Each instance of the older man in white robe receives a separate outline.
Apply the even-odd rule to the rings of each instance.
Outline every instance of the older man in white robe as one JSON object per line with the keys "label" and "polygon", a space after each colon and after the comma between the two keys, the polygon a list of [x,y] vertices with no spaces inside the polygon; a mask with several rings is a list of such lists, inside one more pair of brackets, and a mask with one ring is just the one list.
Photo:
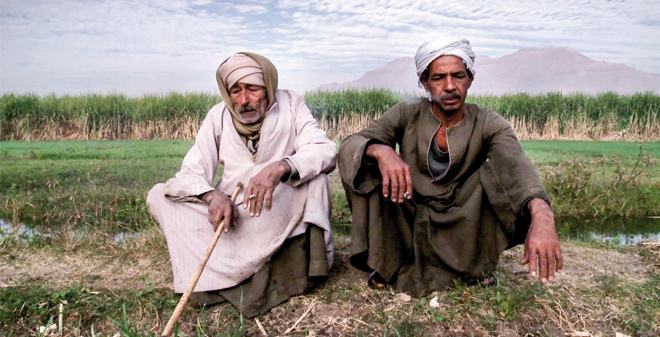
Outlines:
{"label": "older man in white robe", "polygon": [[[291,297],[306,291],[327,275],[333,259],[333,238],[330,226],[331,198],[327,174],[335,168],[336,146],[320,128],[301,97],[293,91],[277,89],[277,71],[271,62],[263,56],[245,52],[233,55],[221,64],[216,75],[223,101],[210,110],[196,137],[195,143],[185,157],[180,171],[164,184],[157,184],[149,193],[147,203],[152,214],[161,227],[166,237],[173,270],[175,292],[183,294],[214,234],[214,230],[223,219],[230,223],[221,237],[190,299],[196,305],[209,305],[228,300],[249,318],[262,313]],[[239,182],[245,186],[234,203],[227,197]],[[212,186],[218,166],[223,165],[222,179]]]}

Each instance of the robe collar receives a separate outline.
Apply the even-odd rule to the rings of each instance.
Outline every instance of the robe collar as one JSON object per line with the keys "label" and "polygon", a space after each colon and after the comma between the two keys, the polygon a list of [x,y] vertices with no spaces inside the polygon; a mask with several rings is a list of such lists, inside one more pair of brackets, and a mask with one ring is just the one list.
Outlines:
{"label": "robe collar", "polygon": [[[477,116],[478,108],[476,105],[465,103],[466,108],[464,118],[462,122],[447,129],[447,139],[448,151],[450,158],[450,163],[445,175],[433,181],[442,180],[454,176],[465,156]],[[418,164],[421,172],[432,177],[428,160],[431,143],[434,139],[435,134],[440,129],[441,121],[431,112],[431,103],[427,99],[422,100],[418,129]]]}

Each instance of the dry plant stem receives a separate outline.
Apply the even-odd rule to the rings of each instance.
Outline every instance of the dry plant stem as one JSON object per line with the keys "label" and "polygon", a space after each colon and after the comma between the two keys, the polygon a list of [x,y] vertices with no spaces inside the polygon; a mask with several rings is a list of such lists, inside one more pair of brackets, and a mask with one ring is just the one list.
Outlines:
{"label": "dry plant stem", "polygon": [[260,331],[264,336],[268,336],[267,332],[266,331],[262,324],[258,318],[255,318],[255,321]]}
{"label": "dry plant stem", "polygon": [[[210,244],[205,254],[187,288],[177,305],[161,336],[165,337],[169,335],[173,329],[186,304],[200,277],[210,256],[213,252],[219,238],[224,228],[225,221],[223,219],[220,223]],[[239,192],[242,187],[242,183],[239,182],[236,187],[231,196],[231,201],[234,203]]]}
{"label": "dry plant stem", "polygon": [[307,315],[314,307],[317,303],[318,302],[314,302],[306,311],[294,324],[294,325],[287,329],[284,333],[285,335],[289,333],[295,329],[295,328]]}

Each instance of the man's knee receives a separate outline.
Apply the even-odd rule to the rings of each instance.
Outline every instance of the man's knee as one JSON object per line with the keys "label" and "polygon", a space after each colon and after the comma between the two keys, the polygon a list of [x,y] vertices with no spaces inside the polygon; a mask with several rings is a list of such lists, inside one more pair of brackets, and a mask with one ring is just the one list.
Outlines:
{"label": "man's knee", "polygon": [[155,216],[155,214],[159,208],[158,206],[163,203],[166,199],[165,194],[165,187],[166,185],[162,183],[158,183],[150,190],[147,196],[146,202],[149,209],[151,213]]}
{"label": "man's knee", "polygon": [[331,194],[330,188],[330,184],[327,174],[322,173],[308,181],[308,190],[309,196],[322,200],[328,198]]}
{"label": "man's knee", "polygon": [[329,185],[329,179],[326,173],[320,173],[315,177],[310,180],[313,181],[318,181],[318,183],[326,185]]}

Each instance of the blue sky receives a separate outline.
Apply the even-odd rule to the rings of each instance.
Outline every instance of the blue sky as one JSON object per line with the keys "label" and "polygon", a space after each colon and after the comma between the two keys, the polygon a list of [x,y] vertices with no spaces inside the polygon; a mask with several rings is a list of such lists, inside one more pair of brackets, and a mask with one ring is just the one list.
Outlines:
{"label": "blue sky", "polygon": [[423,41],[439,36],[463,36],[469,39],[477,54],[497,57],[525,48],[569,47],[591,58],[629,65],[639,70],[660,74],[660,0],[578,0],[527,1],[523,0],[458,1],[358,0],[343,1],[245,0],[241,1],[175,0],[134,1],[0,0],[0,92],[45,94],[120,93],[136,95],[174,91],[216,92],[215,69],[228,56],[237,51],[253,51],[271,59],[280,72],[280,87],[301,91],[310,90],[324,83],[349,81],[398,57],[412,56]]}

